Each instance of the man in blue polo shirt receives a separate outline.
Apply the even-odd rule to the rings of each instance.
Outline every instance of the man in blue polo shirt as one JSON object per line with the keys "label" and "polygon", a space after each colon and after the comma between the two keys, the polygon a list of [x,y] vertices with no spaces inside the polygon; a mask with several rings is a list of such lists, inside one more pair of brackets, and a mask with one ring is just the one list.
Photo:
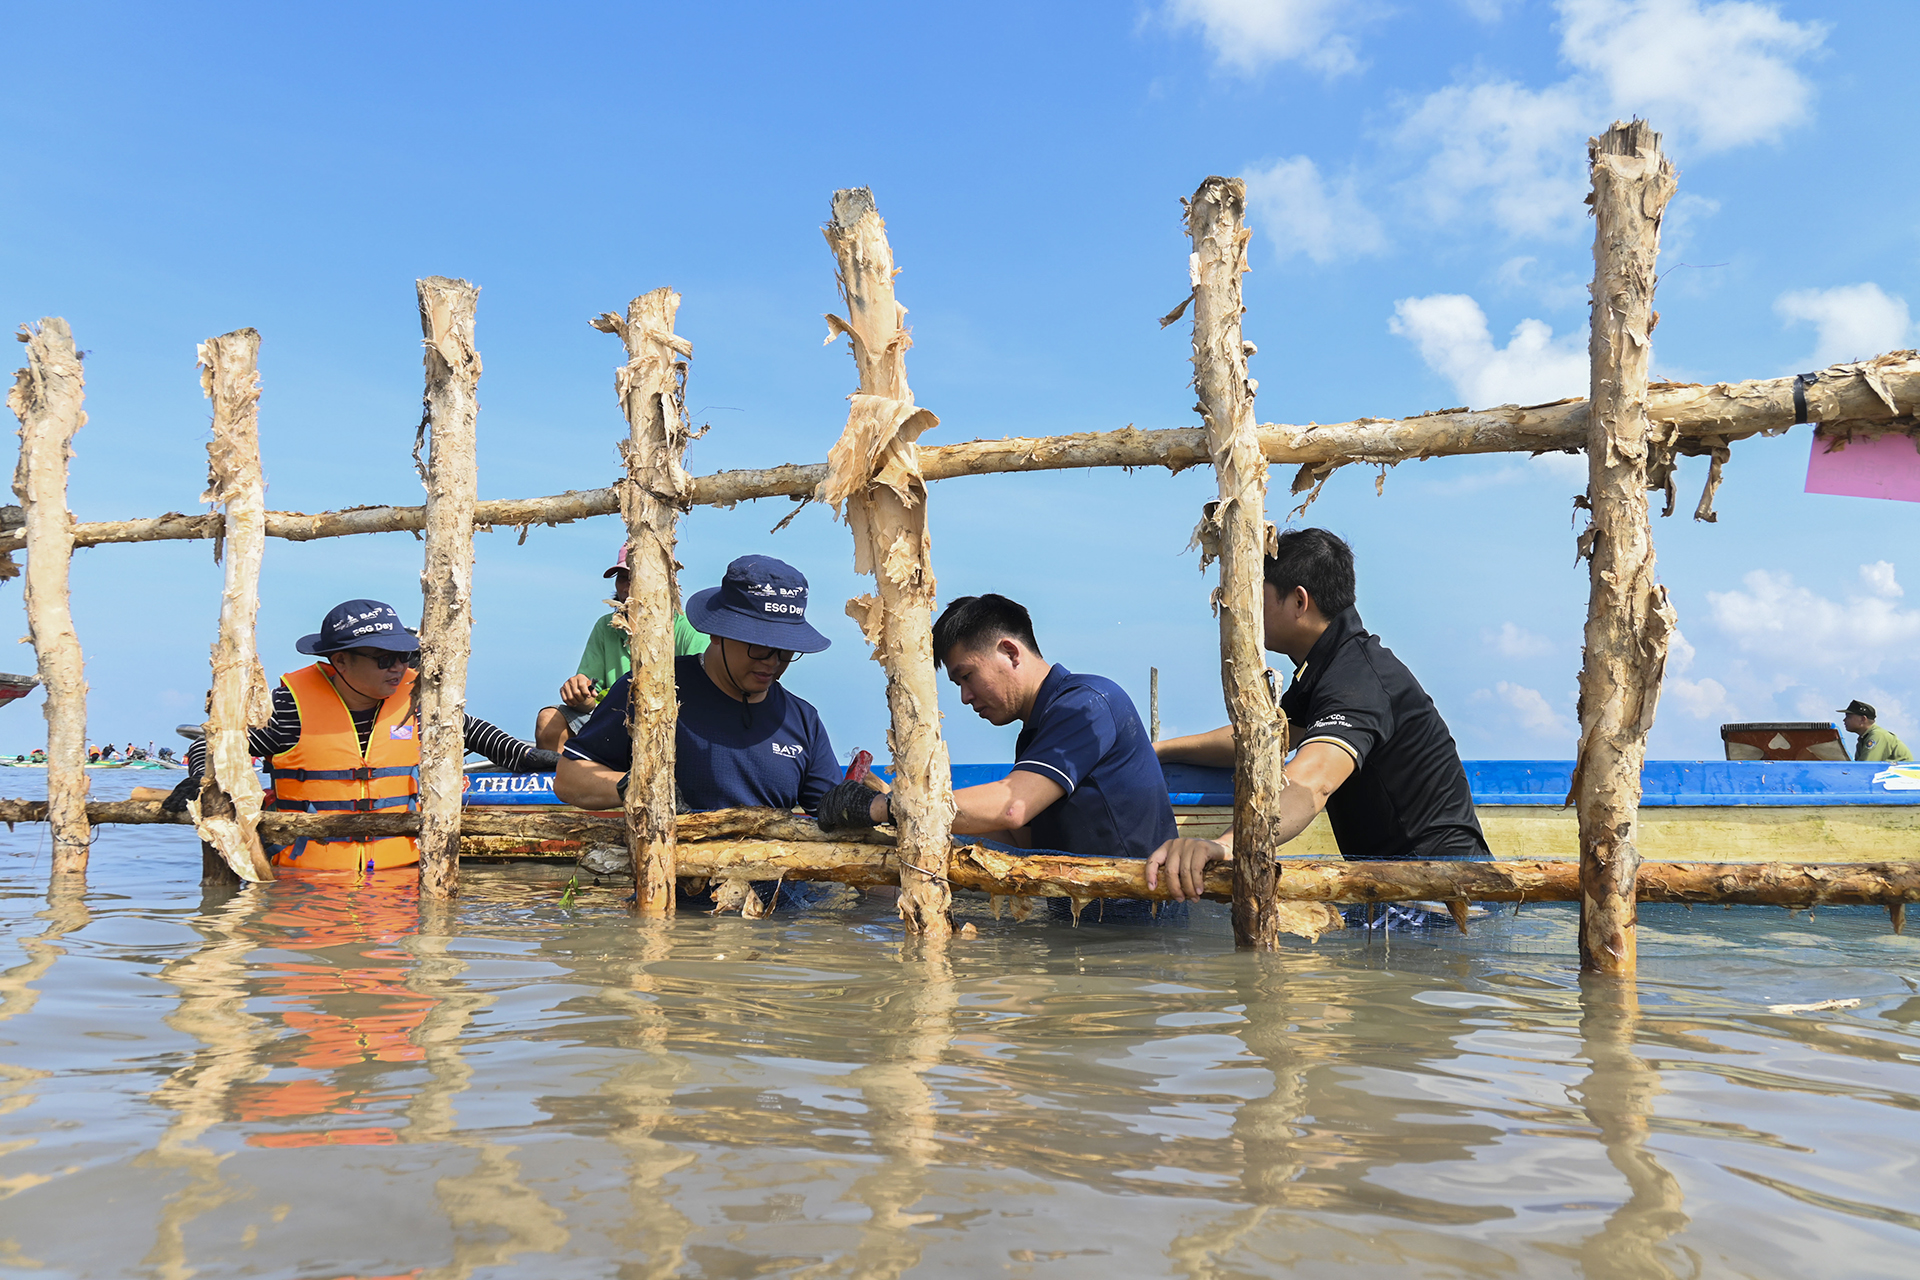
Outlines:
{"label": "man in blue polo shirt", "polygon": [[[842,780],[829,738],[814,707],[786,690],[778,680],[799,656],[828,649],[830,641],[806,622],[807,580],[798,570],[772,557],[744,556],[730,563],[720,586],[698,592],[687,601],[686,617],[712,640],[704,653],[674,659],[679,712],[676,729],[676,781],[687,806],[694,811],[752,806],[815,811]],[[633,749],[627,723],[631,675],[618,679],[580,733],[568,741],[557,768],[553,790],[561,800],[589,810],[621,807]]]}
{"label": "man in blue polo shirt", "polygon": [[[1143,858],[1177,833],[1163,773],[1133,703],[1119,686],[1104,677],[1073,673],[1041,656],[1027,609],[1002,595],[990,594],[955,599],[936,621],[933,631],[934,658],[959,688],[962,701],[995,726],[1023,721],[1012,772],[1003,780],[956,791],[955,834],[995,836],[1022,845],[1090,856]],[[859,815],[835,814],[832,800],[822,810],[822,825],[866,825],[887,819],[887,797],[881,796]]]}

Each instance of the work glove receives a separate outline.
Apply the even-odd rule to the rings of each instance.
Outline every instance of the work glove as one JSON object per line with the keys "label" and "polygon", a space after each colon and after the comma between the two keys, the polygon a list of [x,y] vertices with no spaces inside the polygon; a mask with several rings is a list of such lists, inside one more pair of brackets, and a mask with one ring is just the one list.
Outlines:
{"label": "work glove", "polygon": [[820,803],[816,820],[823,831],[865,829],[874,827],[876,823],[871,814],[871,806],[877,793],[861,779],[849,779],[838,784],[828,791]]}
{"label": "work glove", "polygon": [[189,776],[181,781],[161,803],[161,811],[170,814],[186,814],[189,800],[197,800],[201,791],[203,778],[199,776]]}

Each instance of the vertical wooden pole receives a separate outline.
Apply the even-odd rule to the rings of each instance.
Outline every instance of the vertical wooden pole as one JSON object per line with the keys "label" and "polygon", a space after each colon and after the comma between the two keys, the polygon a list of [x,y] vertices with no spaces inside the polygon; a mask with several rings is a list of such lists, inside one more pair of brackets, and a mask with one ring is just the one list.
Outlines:
{"label": "vertical wooden pole", "polygon": [[85,809],[89,785],[86,773],[86,690],[81,649],[72,620],[69,583],[73,519],[67,508],[67,474],[73,436],[85,423],[83,369],[65,319],[50,317],[18,335],[26,345],[27,366],[19,371],[7,402],[20,421],[21,450],[13,487],[23,509],[27,559],[23,585],[29,630],[46,696],[49,817],[53,843],[53,875],[86,873],[91,839]]}
{"label": "vertical wooden pole", "polygon": [[243,880],[262,881],[275,878],[257,834],[264,793],[252,764],[248,726],[266,724],[271,717],[270,693],[255,650],[260,567],[265,543],[265,487],[258,447],[258,332],[248,327],[207,341],[198,347],[202,388],[213,405],[212,439],[208,446],[209,484],[202,501],[224,509],[224,575],[219,636],[212,650],[212,698],[205,734],[207,769],[197,803],[189,803],[202,839]]}
{"label": "vertical wooden pole", "polygon": [[1268,470],[1258,439],[1254,411],[1255,382],[1248,376],[1247,361],[1254,348],[1242,338],[1242,276],[1247,270],[1248,229],[1244,225],[1245,189],[1241,180],[1209,176],[1187,203],[1187,224],[1194,250],[1193,329],[1194,381],[1218,479],[1219,499],[1207,507],[1202,541],[1218,547],[1221,583],[1215,595],[1221,631],[1222,680],[1236,747],[1232,918],[1237,946],[1266,950],[1277,946],[1278,917],[1274,896],[1276,867],[1273,856],[1280,843],[1271,831],[1285,779],[1287,729],[1265,679],[1263,604],[1264,561],[1274,532],[1263,517]]}
{"label": "vertical wooden pole", "polygon": [[886,672],[891,725],[887,738],[895,771],[893,792],[901,873],[900,912],[908,930],[936,940],[951,934],[951,892],[947,877],[954,805],[948,752],[940,733],[937,680],[931,654],[934,590],[924,482],[915,441],[939,419],[915,405],[906,377],[905,354],[912,342],[902,323],[907,310],[895,300],[893,255],[869,189],[836,190],[825,235],[835,255],[847,317],[828,316],[829,337],[848,336],[860,378],[846,428],[828,455],[829,472],[815,495],[843,510],[854,537],[856,571],[875,574],[878,596],[861,596],[847,605]]}
{"label": "vertical wooden pole", "polygon": [[1159,710],[1159,693],[1160,675],[1158,667],[1150,667],[1150,741],[1159,742],[1161,734],[1161,726]]}
{"label": "vertical wooden pole", "polygon": [[1581,851],[1580,963],[1585,971],[1630,976],[1636,968],[1635,899],[1639,857],[1635,837],[1647,732],[1654,718],[1675,613],[1656,577],[1647,496],[1650,451],[1647,391],[1660,220],[1676,186],[1673,170],[1659,149],[1659,135],[1639,120],[1590,140],[1596,270],[1592,298],[1588,464],[1591,523],[1579,542],[1590,561],[1590,593],[1578,706],[1580,733],[1575,780]]}
{"label": "vertical wooden pole", "polygon": [[458,856],[465,746],[465,691],[472,625],[473,516],[478,485],[475,444],[481,362],[474,343],[478,287],[462,280],[431,276],[416,282],[425,350],[426,410],[421,429],[427,434],[429,453],[423,476],[426,488],[419,697],[421,830],[419,838],[420,883],[423,897],[451,898],[459,888]]}
{"label": "vertical wooden pole", "polygon": [[639,915],[671,915],[675,904],[676,860],[675,794],[677,697],[674,670],[674,619],[680,608],[675,556],[677,517],[688,505],[692,483],[681,462],[691,434],[684,409],[684,387],[693,346],[673,332],[681,295],[664,286],[631,300],[625,320],[608,312],[593,321],[594,327],[621,337],[628,359],[616,376],[616,391],[630,429],[620,448],[628,471],[619,496],[628,532],[630,583],[624,612],[632,669],[628,719],[633,751],[624,806],[636,883],[634,907]]}

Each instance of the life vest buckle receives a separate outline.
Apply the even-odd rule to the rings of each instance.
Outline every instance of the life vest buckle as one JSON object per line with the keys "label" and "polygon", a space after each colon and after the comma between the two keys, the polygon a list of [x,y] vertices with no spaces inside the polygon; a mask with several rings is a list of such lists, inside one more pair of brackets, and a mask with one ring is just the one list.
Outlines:
{"label": "life vest buckle", "polygon": [[349,779],[358,782],[373,781],[375,770],[370,766],[354,768],[348,772]]}
{"label": "life vest buckle", "polygon": [[375,811],[376,801],[371,798],[355,798],[350,803],[352,812],[370,812]]}

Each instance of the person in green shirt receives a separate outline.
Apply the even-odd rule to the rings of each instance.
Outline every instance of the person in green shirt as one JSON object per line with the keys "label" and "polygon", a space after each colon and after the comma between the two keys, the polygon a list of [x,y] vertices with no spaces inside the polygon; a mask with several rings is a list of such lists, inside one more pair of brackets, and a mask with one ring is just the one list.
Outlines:
{"label": "person in green shirt", "polygon": [[1898,737],[1888,730],[1877,726],[1875,707],[1856,699],[1840,711],[1844,716],[1843,726],[1846,731],[1858,735],[1854,759],[1859,762],[1911,762],[1914,758],[1912,752]]}
{"label": "person in green shirt", "polygon": [[[600,699],[617,680],[632,669],[627,633],[614,626],[615,613],[609,612],[593,623],[577,672],[560,687],[560,704],[542,708],[536,720],[536,745],[548,750],[559,750],[590,716]],[[704,653],[709,638],[695,629],[682,613],[674,617],[675,657]],[[631,584],[627,545],[621,545],[615,564],[602,576],[613,579],[613,599],[624,604]]]}

